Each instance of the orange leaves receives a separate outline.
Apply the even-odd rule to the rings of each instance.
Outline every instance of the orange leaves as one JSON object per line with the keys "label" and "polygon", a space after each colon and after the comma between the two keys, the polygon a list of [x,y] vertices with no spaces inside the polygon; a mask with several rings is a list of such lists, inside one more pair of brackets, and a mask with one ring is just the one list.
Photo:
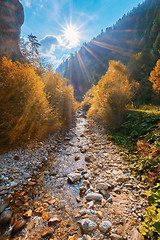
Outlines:
{"label": "orange leaves", "polygon": [[150,80],[153,84],[153,89],[156,93],[160,94],[160,59],[159,59],[156,64],[155,68],[154,69],[150,74],[149,82]]}
{"label": "orange leaves", "polygon": [[143,141],[144,140],[138,140],[137,143],[137,149],[141,156],[144,157],[148,156],[152,158],[157,156],[159,152],[158,148],[154,145],[152,145]]}
{"label": "orange leaves", "polygon": [[21,62],[13,62],[5,57],[0,61],[0,111],[1,115],[0,124],[0,132],[3,136],[4,142],[12,144],[16,142],[33,138],[40,138],[53,131],[56,131],[64,125],[70,122],[75,108],[75,101],[72,87],[67,85],[67,80],[62,78],[57,74],[55,75],[51,70],[45,73],[43,80],[36,74],[34,65],[19,63]]}
{"label": "orange leaves", "polygon": [[120,123],[121,114],[125,108],[126,104],[127,104],[131,97],[130,85],[128,79],[128,74],[126,70],[126,68],[122,63],[113,61],[110,61],[109,66],[107,73],[103,76],[102,77],[98,83],[98,85],[93,88],[92,92],[92,96],[94,96],[90,99],[91,107],[86,116],[91,117],[106,124],[111,126],[115,126]]}

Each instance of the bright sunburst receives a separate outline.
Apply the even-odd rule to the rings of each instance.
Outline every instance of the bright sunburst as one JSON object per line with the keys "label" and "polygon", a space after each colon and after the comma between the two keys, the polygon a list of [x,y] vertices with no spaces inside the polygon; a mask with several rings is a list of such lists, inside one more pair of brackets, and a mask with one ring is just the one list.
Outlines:
{"label": "bright sunburst", "polygon": [[63,28],[63,34],[64,32],[63,36],[65,40],[66,41],[67,41],[70,47],[70,48],[78,46],[80,42],[80,34],[77,27],[71,24],[69,25],[67,25],[66,28]]}

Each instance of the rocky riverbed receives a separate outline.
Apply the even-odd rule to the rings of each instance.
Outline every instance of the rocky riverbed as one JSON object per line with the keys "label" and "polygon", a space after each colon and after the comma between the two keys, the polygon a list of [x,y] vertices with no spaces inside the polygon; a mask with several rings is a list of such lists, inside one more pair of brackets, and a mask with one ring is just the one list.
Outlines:
{"label": "rocky riverbed", "polygon": [[42,142],[31,144],[23,148],[13,150],[0,156],[0,239],[35,240],[41,239],[68,240],[101,240],[106,239],[119,240],[123,239],[132,240],[142,240],[143,238],[137,230],[145,213],[144,209],[146,205],[144,197],[144,188],[130,173],[127,163],[123,160],[121,152],[114,144],[107,140],[107,135],[86,120],[80,113],[76,121],[76,125],[71,128],[68,132],[62,134],[51,136],[46,140]]}

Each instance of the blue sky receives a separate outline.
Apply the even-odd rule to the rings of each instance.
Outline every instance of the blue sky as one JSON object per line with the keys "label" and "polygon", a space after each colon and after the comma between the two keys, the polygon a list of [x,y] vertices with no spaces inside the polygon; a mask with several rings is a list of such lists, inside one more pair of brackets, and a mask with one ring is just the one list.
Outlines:
{"label": "blue sky", "polygon": [[[40,51],[42,56],[46,58],[55,68],[72,53],[79,49],[82,44],[89,41],[100,33],[102,28],[104,31],[106,28],[111,26],[120,18],[126,13],[130,11],[140,3],[141,3],[145,0],[21,0],[24,7],[25,17],[25,21],[22,28],[21,36],[26,37],[31,33],[37,36],[38,41],[41,43],[41,47]],[[66,27],[70,25],[70,28]],[[69,29],[67,33],[66,29]]]}

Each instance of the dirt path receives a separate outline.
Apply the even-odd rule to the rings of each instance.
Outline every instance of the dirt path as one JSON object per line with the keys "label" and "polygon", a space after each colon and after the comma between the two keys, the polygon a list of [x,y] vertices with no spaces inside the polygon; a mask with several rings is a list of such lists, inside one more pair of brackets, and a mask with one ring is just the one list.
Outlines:
{"label": "dirt path", "polygon": [[[12,239],[22,240],[21,239],[33,240],[44,239],[64,240],[91,239],[95,240],[112,239],[127,239],[138,240],[143,239],[136,230],[144,216],[144,209],[146,203],[143,197],[144,190],[137,180],[132,176],[117,147],[107,140],[107,136],[89,124],[84,117],[79,115],[77,119],[76,124],[66,135],[54,136],[43,142],[35,144],[35,146],[29,146],[25,149],[14,150],[6,154],[0,156],[1,165],[0,172],[1,179],[0,194],[0,204],[9,203],[5,211],[0,214],[0,222],[4,223],[0,230],[1,235],[0,239],[10,239],[10,234],[13,233],[12,227],[14,223],[20,220],[14,229],[16,234],[12,234]],[[10,209],[13,213],[11,220],[7,225],[2,214]],[[19,232],[22,225],[26,226]],[[26,220],[25,223],[22,219]]]}

